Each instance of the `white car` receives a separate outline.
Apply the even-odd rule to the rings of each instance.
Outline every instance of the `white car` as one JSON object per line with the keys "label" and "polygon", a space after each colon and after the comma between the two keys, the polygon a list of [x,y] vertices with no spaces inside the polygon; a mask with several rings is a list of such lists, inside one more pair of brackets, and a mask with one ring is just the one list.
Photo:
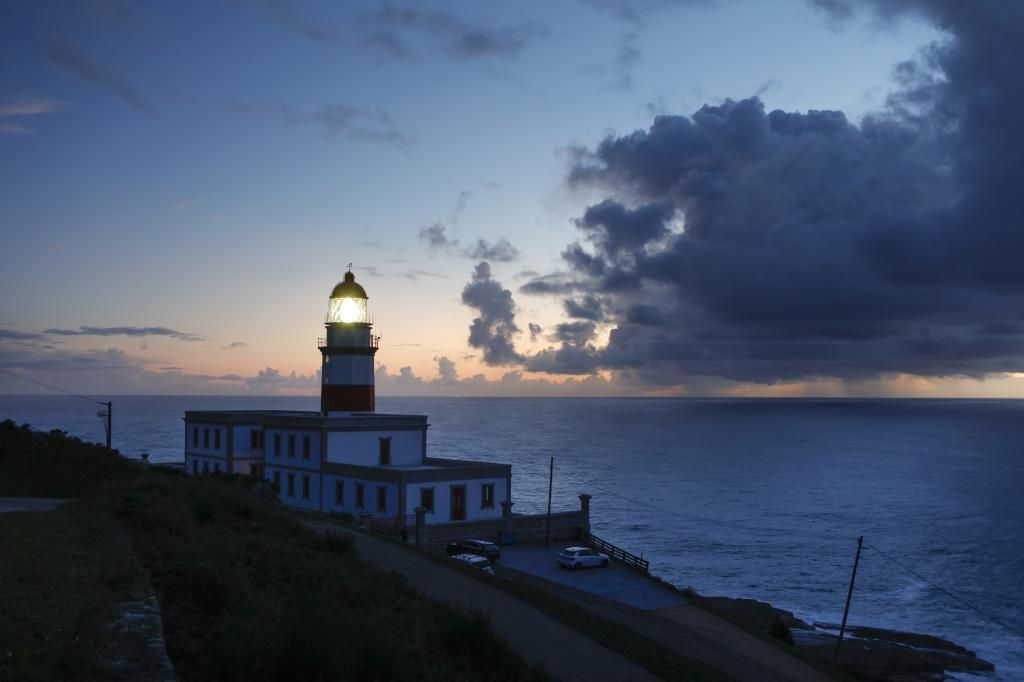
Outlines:
{"label": "white car", "polygon": [[494,575],[493,569],[489,560],[483,556],[467,553],[462,553],[451,556],[451,558],[465,563],[477,568],[490,575]]}
{"label": "white car", "polygon": [[610,558],[606,555],[585,547],[572,546],[564,549],[559,553],[557,561],[560,567],[575,569],[586,567],[608,567]]}

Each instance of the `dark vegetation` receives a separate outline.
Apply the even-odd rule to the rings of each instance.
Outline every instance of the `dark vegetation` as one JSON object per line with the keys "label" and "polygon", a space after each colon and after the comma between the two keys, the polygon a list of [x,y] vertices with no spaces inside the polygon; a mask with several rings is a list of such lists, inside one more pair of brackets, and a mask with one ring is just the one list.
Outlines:
{"label": "dark vegetation", "polygon": [[[107,617],[115,606],[114,593],[103,586],[112,577],[99,568],[85,573],[78,566],[92,562],[102,567],[106,554],[89,539],[88,525],[104,518],[113,532],[124,529],[150,578],[162,605],[167,649],[180,680],[545,680],[544,672],[530,667],[494,634],[486,617],[452,609],[415,593],[399,575],[381,573],[358,559],[347,535],[318,536],[261,495],[261,484],[236,477],[193,479],[182,474],[143,467],[56,432],[39,434],[7,421],[0,424],[0,495],[82,497],[71,510],[57,514],[15,514],[3,525],[5,557],[0,641],[7,641],[7,629],[17,632],[29,614],[39,612],[36,641],[60,636],[75,612]],[[45,584],[66,582],[82,601],[65,617],[53,617],[31,568],[45,563],[53,570]],[[89,642],[69,649],[62,660],[71,665],[99,645]],[[18,668],[0,658],[0,679],[25,679]],[[43,518],[79,518],[82,522],[51,529]],[[51,677],[40,667],[37,679]]]}

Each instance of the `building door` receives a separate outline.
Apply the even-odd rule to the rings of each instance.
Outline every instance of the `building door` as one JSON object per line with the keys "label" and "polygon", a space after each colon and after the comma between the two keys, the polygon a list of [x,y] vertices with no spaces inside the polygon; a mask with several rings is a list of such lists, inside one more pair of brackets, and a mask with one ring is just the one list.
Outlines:
{"label": "building door", "polygon": [[451,502],[450,513],[451,521],[460,521],[465,520],[465,485],[451,486]]}

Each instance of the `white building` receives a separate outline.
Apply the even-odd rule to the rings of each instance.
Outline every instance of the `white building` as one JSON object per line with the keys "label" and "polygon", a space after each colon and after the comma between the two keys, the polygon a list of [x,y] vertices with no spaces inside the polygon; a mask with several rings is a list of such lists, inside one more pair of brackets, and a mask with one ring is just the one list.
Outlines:
{"label": "white building", "polygon": [[347,512],[391,519],[401,526],[411,525],[416,507],[426,508],[425,524],[502,519],[504,502],[511,500],[511,465],[427,457],[427,416],[376,414],[373,363],[379,340],[372,333],[365,292],[349,271],[330,295],[326,324],[326,336],[317,342],[322,355],[321,411],[186,411],[185,416],[185,465],[191,476],[219,472],[257,475],[277,485],[280,499],[291,506],[323,512]]}

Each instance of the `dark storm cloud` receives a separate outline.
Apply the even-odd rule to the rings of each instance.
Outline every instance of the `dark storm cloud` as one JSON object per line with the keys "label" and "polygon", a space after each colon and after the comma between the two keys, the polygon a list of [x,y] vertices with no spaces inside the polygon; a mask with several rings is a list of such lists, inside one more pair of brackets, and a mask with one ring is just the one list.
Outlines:
{"label": "dark storm cloud", "polygon": [[47,53],[48,61],[59,69],[82,80],[94,83],[112,92],[140,112],[151,114],[156,112],[136,89],[112,69],[103,66],[94,62],[67,39],[62,37],[53,37],[49,43]]}
{"label": "dark storm cloud", "polygon": [[588,295],[578,299],[568,298],[563,302],[566,313],[569,317],[583,319],[593,321],[601,321],[604,317],[604,304],[601,298],[593,295]]}
{"label": "dark storm cloud", "polygon": [[451,59],[463,61],[490,57],[511,58],[516,56],[530,44],[547,36],[550,32],[545,25],[534,21],[523,21],[509,26],[490,26],[471,23],[449,12],[438,10],[425,10],[389,5],[367,17],[369,24],[375,28],[366,42],[370,46],[375,47],[394,57],[405,58],[412,54],[407,42],[409,37],[417,35],[437,44]]}
{"label": "dark storm cloud", "polygon": [[[628,369],[661,384],[700,375],[761,383],[817,377],[866,378],[895,373],[978,376],[1024,370],[1024,267],[1024,206],[1017,197],[1024,182],[1024,128],[1019,124],[1024,98],[1024,4],[985,1],[965,3],[948,0],[819,0],[818,4],[839,19],[865,5],[887,20],[912,12],[931,21],[946,34],[913,61],[894,67],[896,90],[885,107],[854,124],[841,111],[769,112],[757,97],[705,106],[689,116],[656,116],[649,129],[607,137],[593,149],[577,149],[568,174],[569,185],[605,191],[606,199],[588,208],[576,223],[584,238],[562,252],[570,273],[534,278],[520,289],[525,293],[600,293],[610,334],[608,346],[594,351],[572,339],[529,360],[528,369],[581,373],[589,368]],[[566,310],[578,312],[571,298]]]}
{"label": "dark storm cloud", "polygon": [[492,278],[490,264],[483,260],[476,266],[470,282],[464,288],[461,299],[463,304],[476,309],[479,313],[470,326],[469,345],[483,351],[483,361],[490,365],[508,365],[522,361],[522,356],[515,350],[513,337],[520,331],[515,322],[515,305],[510,291],[503,288],[501,284]]}
{"label": "dark storm cloud", "polygon": [[46,329],[44,334],[67,336],[127,336],[134,337],[157,336],[164,336],[184,341],[204,341],[204,336],[179,331],[163,327],[101,327],[83,326],[76,329]]}

